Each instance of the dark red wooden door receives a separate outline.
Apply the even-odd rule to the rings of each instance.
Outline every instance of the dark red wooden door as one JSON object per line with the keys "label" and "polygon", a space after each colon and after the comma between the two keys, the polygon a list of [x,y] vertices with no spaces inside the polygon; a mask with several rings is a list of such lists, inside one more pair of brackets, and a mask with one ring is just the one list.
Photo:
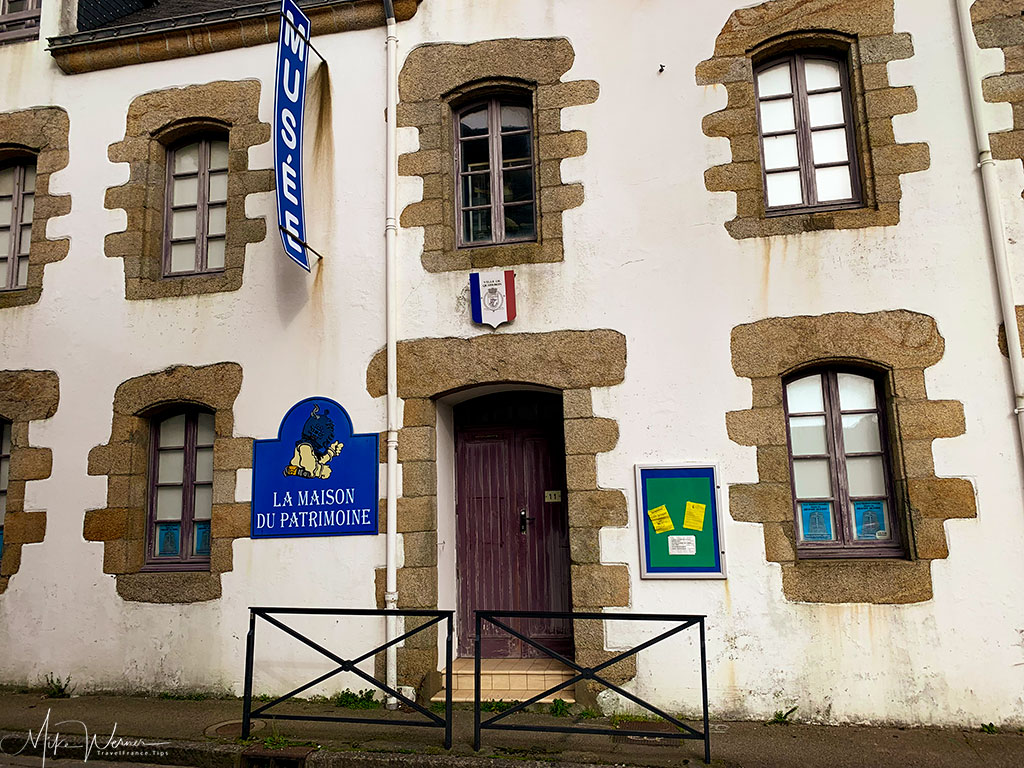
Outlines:
{"label": "dark red wooden door", "polygon": [[[473,421],[510,421],[509,401],[492,401],[491,418],[468,418],[460,428],[457,414],[456,456],[457,488],[457,544],[459,633],[458,652],[465,657],[473,654],[475,609],[570,611],[568,532],[565,508],[564,451],[561,436],[560,402],[556,429],[541,418],[548,408],[519,409],[518,425],[471,425]],[[512,623],[516,629],[561,653],[572,654],[572,626],[569,620],[530,619]],[[486,658],[532,657],[544,654],[517,639],[485,624],[481,650]],[[524,395],[504,397],[523,404]],[[557,500],[545,500],[545,492],[554,492]]]}

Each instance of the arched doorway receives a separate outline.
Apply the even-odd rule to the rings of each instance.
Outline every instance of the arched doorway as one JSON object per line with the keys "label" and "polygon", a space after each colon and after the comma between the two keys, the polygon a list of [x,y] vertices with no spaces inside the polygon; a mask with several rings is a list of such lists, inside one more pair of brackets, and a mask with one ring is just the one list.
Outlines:
{"label": "arched doorway", "polygon": [[[471,656],[474,650],[475,609],[571,611],[570,569],[562,398],[560,392],[512,391],[485,395],[457,404],[453,410],[455,440],[458,655]],[[572,621],[565,619],[523,619],[514,621],[511,626],[558,652],[569,655],[573,652]],[[531,646],[486,624],[481,639],[484,658],[527,658],[543,655]]]}

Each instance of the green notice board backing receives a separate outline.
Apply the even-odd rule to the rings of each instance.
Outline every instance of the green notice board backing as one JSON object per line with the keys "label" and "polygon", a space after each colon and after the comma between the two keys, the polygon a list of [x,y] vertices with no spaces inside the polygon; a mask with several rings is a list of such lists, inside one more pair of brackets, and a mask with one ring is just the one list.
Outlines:
{"label": "green notice board backing", "polygon": [[716,469],[713,465],[636,465],[636,473],[641,570],[643,578],[725,578],[725,561],[718,501]]}

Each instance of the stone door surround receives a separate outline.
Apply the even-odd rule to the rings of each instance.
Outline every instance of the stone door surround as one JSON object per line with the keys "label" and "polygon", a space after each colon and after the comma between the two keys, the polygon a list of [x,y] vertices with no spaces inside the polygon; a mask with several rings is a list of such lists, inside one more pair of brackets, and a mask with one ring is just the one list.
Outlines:
{"label": "stone door surround", "polygon": [[[618,439],[617,421],[593,416],[591,388],[616,386],[624,380],[627,342],[621,333],[604,329],[526,334],[488,334],[469,338],[429,338],[398,343],[398,394],[404,401],[403,426],[399,433],[399,457],[402,473],[402,495],[398,500],[398,532],[403,536],[404,566],[398,569],[399,608],[435,608],[438,594],[437,553],[437,512],[436,399],[448,393],[469,387],[506,383],[538,385],[562,392],[567,476],[572,611],[591,611],[629,605],[630,585],[627,565],[601,563],[599,533],[602,526],[624,526],[627,522],[627,502],[623,491],[598,487],[595,455],[614,449]],[[420,687],[437,666],[436,634],[420,633],[398,650],[400,682]],[[601,622],[575,622],[576,659],[585,664],[595,664],[612,655],[605,650]],[[367,389],[373,397],[386,394],[386,363],[383,349],[372,358],[367,371]],[[609,669],[609,679],[627,680],[636,674],[632,658]],[[383,607],[384,569],[377,569],[377,607]]]}

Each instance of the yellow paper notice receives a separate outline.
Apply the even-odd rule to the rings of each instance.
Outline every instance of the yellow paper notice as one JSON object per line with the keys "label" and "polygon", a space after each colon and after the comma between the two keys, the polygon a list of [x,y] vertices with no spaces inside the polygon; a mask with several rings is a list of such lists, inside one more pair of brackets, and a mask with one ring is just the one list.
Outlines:
{"label": "yellow paper notice", "polygon": [[654,528],[655,533],[659,534],[674,530],[674,524],[665,505],[662,505],[654,509],[648,510],[648,515]]}
{"label": "yellow paper notice", "polygon": [[692,530],[703,531],[706,506],[707,505],[693,502],[687,502],[685,508],[683,528]]}

